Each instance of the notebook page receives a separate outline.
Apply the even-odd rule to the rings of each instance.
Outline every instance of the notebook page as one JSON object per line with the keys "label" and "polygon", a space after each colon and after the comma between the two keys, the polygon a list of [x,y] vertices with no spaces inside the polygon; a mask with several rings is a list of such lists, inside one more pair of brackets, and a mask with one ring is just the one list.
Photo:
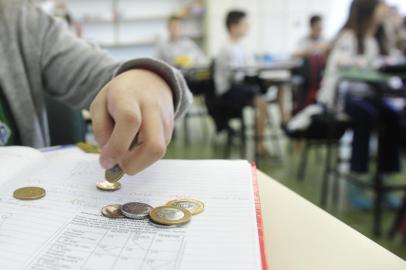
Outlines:
{"label": "notebook page", "polygon": [[10,177],[27,168],[34,165],[35,162],[41,161],[43,157],[41,153],[37,150],[28,147],[14,146],[8,147],[0,147],[0,185],[7,180],[11,178]]}
{"label": "notebook page", "polygon": [[[126,176],[121,180],[122,186],[121,190],[111,193],[99,191],[95,188],[95,183],[103,178],[103,171],[98,164],[96,155],[72,154],[53,156],[42,166],[2,186],[0,196],[0,269],[45,269],[173,269],[261,269],[260,257],[250,165],[243,161],[183,161],[163,160],[136,176]],[[180,228],[162,229],[152,225],[149,221],[141,221],[125,219],[111,220],[100,215],[100,208],[108,204],[136,201],[145,202],[157,207],[178,197],[189,197],[198,199],[206,203],[206,210],[201,214],[193,217],[190,223]],[[38,185],[47,189],[47,196],[41,200],[29,202],[19,201],[12,198],[12,191],[22,184]]]}

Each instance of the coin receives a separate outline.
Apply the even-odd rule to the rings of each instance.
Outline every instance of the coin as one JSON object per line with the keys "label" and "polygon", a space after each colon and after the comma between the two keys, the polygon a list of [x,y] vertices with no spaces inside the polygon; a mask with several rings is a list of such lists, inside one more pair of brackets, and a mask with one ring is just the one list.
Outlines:
{"label": "coin", "polygon": [[166,225],[175,225],[184,224],[190,221],[191,217],[191,213],[185,209],[174,206],[162,206],[160,207],[154,208],[149,214],[151,219],[156,223]]}
{"label": "coin", "polygon": [[184,198],[182,199],[176,199],[168,202],[166,205],[170,206],[174,206],[182,208],[188,210],[192,215],[196,215],[199,214],[204,211],[205,207],[204,203],[194,199]]}
{"label": "coin", "polygon": [[89,153],[100,154],[101,151],[100,150],[97,146],[90,144],[82,142],[80,142],[76,144],[76,146],[86,153]]}
{"label": "coin", "polygon": [[158,228],[167,229],[174,228],[178,228],[182,226],[182,224],[180,225],[167,225],[159,224],[151,220],[150,219],[150,224],[155,227]]}
{"label": "coin", "polygon": [[20,188],[14,191],[13,195],[16,199],[23,200],[37,200],[43,198],[46,194],[46,190],[40,187],[22,187],[24,188]]}
{"label": "coin", "polygon": [[97,188],[104,191],[115,191],[120,189],[121,187],[121,183],[117,182],[111,183],[107,181],[101,181],[103,182],[98,182],[96,185]]}
{"label": "coin", "polygon": [[153,207],[147,204],[138,202],[132,202],[122,205],[121,210],[124,216],[125,216],[132,219],[141,219],[146,218],[149,214]]}
{"label": "coin", "polygon": [[109,218],[124,218],[124,216],[121,211],[121,205],[119,204],[114,204],[112,205],[108,205],[102,208],[101,211],[102,215]]}
{"label": "coin", "polygon": [[116,165],[110,169],[106,170],[105,173],[105,179],[109,182],[113,183],[118,181],[123,177],[124,173],[122,170],[119,165]]}

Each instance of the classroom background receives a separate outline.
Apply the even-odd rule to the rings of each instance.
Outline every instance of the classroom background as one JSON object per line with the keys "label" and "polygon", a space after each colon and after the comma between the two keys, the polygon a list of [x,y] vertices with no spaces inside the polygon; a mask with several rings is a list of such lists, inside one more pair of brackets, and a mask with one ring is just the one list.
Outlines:
{"label": "classroom background", "polygon": [[[353,127],[339,121],[335,115],[327,115],[322,122],[323,135],[316,136],[292,134],[287,127],[293,115],[315,101],[309,101],[309,91],[317,92],[323,78],[329,54],[327,49],[316,56],[298,53],[305,37],[309,35],[311,17],[320,18],[321,36],[327,45],[333,43],[347,18],[352,0],[305,0],[301,1],[287,0],[121,0],[56,0],[52,1],[37,1],[39,6],[49,13],[66,21],[66,25],[77,35],[100,49],[106,50],[118,61],[142,57],[162,57],[163,44],[169,40],[168,29],[171,17],[181,25],[181,38],[192,41],[205,56],[198,63],[186,55],[180,55],[173,61],[183,72],[195,97],[193,106],[184,118],[177,121],[174,136],[165,158],[190,159],[247,159],[256,163],[261,170],[399,256],[406,260],[406,170],[388,174],[380,170],[376,160],[379,150],[378,131],[383,127],[377,119],[369,143],[369,173],[361,175],[351,173],[350,162],[352,153]],[[224,18],[230,10],[241,10],[247,14],[248,32],[242,43],[252,60],[247,72],[252,79],[266,81],[267,120],[265,131],[261,138],[256,132],[257,115],[253,106],[247,106],[227,117],[225,127],[219,129],[213,107],[212,93],[215,86],[212,66],[228,39]],[[388,40],[395,39],[397,55],[388,57],[379,72],[367,70],[347,70],[342,80],[362,82],[367,85],[383,85],[395,91],[400,104],[405,97],[405,69],[404,58],[406,45],[406,0],[386,0],[388,14],[383,23],[396,24],[386,32]],[[62,106],[55,101],[49,100],[48,107],[52,141],[54,145],[69,144],[84,141],[94,144],[88,112],[76,112]],[[264,140],[268,152],[260,153],[257,148],[257,140]],[[405,154],[400,152],[401,163],[405,164]],[[386,98],[386,91],[381,91],[380,98]],[[219,114],[226,114],[226,109],[222,108]]]}

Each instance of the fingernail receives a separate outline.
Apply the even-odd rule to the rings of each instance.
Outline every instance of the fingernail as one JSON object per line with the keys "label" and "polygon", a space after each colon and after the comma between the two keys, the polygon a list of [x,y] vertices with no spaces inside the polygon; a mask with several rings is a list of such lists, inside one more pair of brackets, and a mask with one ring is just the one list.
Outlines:
{"label": "fingernail", "polygon": [[101,157],[100,162],[103,168],[108,169],[112,168],[115,164],[115,161],[112,159],[108,157]]}

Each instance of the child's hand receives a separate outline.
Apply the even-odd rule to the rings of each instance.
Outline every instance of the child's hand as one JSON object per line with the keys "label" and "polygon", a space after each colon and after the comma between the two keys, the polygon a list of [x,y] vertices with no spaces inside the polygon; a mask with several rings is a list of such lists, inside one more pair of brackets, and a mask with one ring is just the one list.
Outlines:
{"label": "child's hand", "polygon": [[[133,175],[141,171],[163,157],[172,135],[174,124],[174,107],[171,89],[162,78],[152,72],[144,70],[131,70],[123,73],[113,79],[101,90],[92,103],[90,109],[93,122],[93,129],[96,140],[102,147],[100,162],[105,169],[109,169],[117,164],[128,174]],[[137,143],[130,149],[134,139],[139,132]]]}

